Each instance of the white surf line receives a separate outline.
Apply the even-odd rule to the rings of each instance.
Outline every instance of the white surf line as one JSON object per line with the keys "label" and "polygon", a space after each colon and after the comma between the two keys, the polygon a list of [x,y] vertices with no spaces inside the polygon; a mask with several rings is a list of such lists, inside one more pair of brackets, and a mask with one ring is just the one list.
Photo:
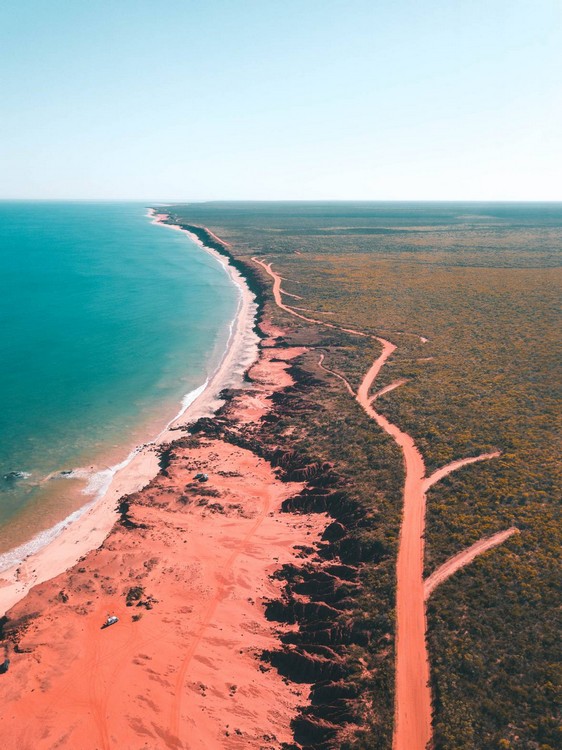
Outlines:
{"label": "white surf line", "polygon": [[460,569],[471,563],[476,557],[493,548],[501,544],[514,534],[520,533],[519,529],[515,527],[511,527],[508,529],[497,533],[489,537],[484,538],[462,551],[452,556],[435,571],[424,580],[424,595],[426,602],[436,588]]}
{"label": "white surf line", "polygon": [[[212,256],[220,265],[231,281],[236,286],[238,293],[238,302],[235,314],[229,325],[229,334],[224,352],[214,371],[196,391],[198,391],[194,398],[190,398],[193,393],[187,394],[182,403],[182,410],[171,420],[158,437],[163,434],[182,417],[192,403],[205,393],[207,385],[212,385],[215,378],[222,368],[230,350],[232,342],[238,330],[240,316],[245,304],[245,294],[251,294],[251,305],[255,305],[255,296],[250,291],[242,274],[230,263],[229,259],[214,249],[207,246],[197,235],[177,224],[168,224],[169,214],[157,214],[153,223],[179,231],[187,236],[192,242]],[[230,248],[230,244],[220,238],[205,226],[206,231],[210,237],[223,246]]]}
{"label": "white surf line", "polygon": [[[94,495],[93,500],[75,511],[53,528],[70,523],[91,507],[92,503],[101,498],[107,491],[116,473],[123,469],[142,451],[158,445],[161,437],[165,435],[171,426],[178,420],[206,389],[211,379],[207,378],[204,383],[184,395],[181,402],[181,407],[179,411],[158,434],[155,438],[137,446],[131,451],[124,460],[116,464],[102,468],[85,468],[79,467],[64,473],[60,471],[52,472],[43,479],[41,483],[54,479],[88,479],[87,486],[80,492],[85,495]],[[229,350],[227,345],[221,361]],[[0,556],[0,571],[2,568],[2,556]],[[32,544],[33,540],[25,544]]]}
{"label": "white surf line", "polygon": [[[95,496],[57,523],[47,529],[40,531],[29,540],[5,552],[0,555],[0,573],[11,573],[18,565],[29,562],[34,555],[41,554],[49,544],[64,540],[63,533],[71,529],[80,518],[91,511],[95,511],[99,503],[104,500],[116,476],[124,469],[140,454],[147,455],[154,450],[168,430],[213,384],[213,380],[219,375],[229,353],[232,340],[240,321],[240,314],[244,305],[244,295],[249,294],[252,322],[255,317],[255,298],[248,288],[242,275],[229,263],[228,259],[213,249],[206,246],[194,235],[178,226],[165,223],[168,214],[149,208],[145,216],[154,224],[182,231],[195,243],[218,261],[233,283],[238,288],[239,298],[237,311],[230,324],[228,341],[221,359],[212,376],[207,378],[204,383],[183,396],[180,411],[155,438],[133,448],[123,461],[115,465],[94,471],[78,468],[67,476],[71,479],[74,471],[90,473],[90,479],[82,494]],[[26,592],[22,590],[14,600],[9,602],[11,606],[24,596]],[[66,478],[59,472],[53,472],[48,478]],[[37,576],[35,582],[41,582],[48,579]],[[212,237],[223,244],[227,244],[210,232]],[[247,329],[253,329],[253,322]],[[75,473],[73,478],[80,478]],[[112,499],[117,502],[118,496]],[[122,491],[119,496],[126,494]]]}
{"label": "white surf line", "polygon": [[[93,471],[86,469],[74,469],[67,475],[62,475],[58,472],[51,473],[48,478],[80,478],[80,472],[87,473],[90,477],[87,486],[82,490],[82,494],[89,495],[94,495],[94,501],[99,499],[107,492],[115,474],[124,468],[144,449],[150,446],[157,445],[159,441],[168,431],[186,412],[189,408],[205,391],[212,380],[220,371],[223,363],[230,350],[243,302],[243,291],[241,279],[236,278],[229,272],[231,267],[227,260],[213,251],[212,255],[219,261],[222,268],[236,288],[238,293],[237,309],[229,325],[229,335],[223,352],[211,376],[206,378],[204,382],[184,395],[181,400],[181,408],[176,414],[154,438],[134,448],[125,459],[117,464]],[[53,530],[63,524],[62,528],[77,518],[90,507],[92,503],[88,503],[75,511],[53,528]],[[162,219],[168,214],[158,214],[153,209],[147,214],[152,220],[152,224],[165,225]],[[196,236],[189,232],[183,230],[199,246],[209,251]],[[214,234],[215,239],[219,241]]]}

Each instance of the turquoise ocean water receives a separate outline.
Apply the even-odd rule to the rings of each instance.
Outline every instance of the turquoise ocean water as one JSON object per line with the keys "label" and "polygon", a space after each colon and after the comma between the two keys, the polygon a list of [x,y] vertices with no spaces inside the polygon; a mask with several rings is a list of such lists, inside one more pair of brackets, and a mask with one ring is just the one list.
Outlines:
{"label": "turquoise ocean water", "polygon": [[[220,361],[238,305],[239,293],[222,266],[182,233],[150,223],[145,205],[126,203],[84,203],[0,202],[0,554],[24,542],[42,530],[61,521],[89,498],[81,493],[88,485],[94,493],[99,470],[123,460],[135,445],[152,438],[181,408],[182,398],[202,385]],[[94,466],[91,470],[45,481],[49,474]],[[9,557],[0,557],[0,568],[8,562]]]}

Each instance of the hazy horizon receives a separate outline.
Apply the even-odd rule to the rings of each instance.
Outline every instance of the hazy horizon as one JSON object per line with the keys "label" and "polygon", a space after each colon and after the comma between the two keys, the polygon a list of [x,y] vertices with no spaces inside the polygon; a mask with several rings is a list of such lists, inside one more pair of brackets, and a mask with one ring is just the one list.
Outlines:
{"label": "hazy horizon", "polygon": [[538,200],[466,199],[380,199],[354,198],[338,199],[322,198],[290,199],[230,198],[215,198],[208,200],[186,199],[180,198],[158,199],[134,198],[136,197],[108,198],[91,196],[93,197],[59,197],[55,198],[43,197],[0,197],[0,203],[37,203],[120,203],[145,204],[147,208],[153,208],[179,205],[216,204],[311,204],[422,204],[497,205],[531,205],[535,204],[546,205],[562,205],[562,200]]}
{"label": "hazy horizon", "polygon": [[157,6],[141,0],[90,5],[24,0],[0,8],[3,92],[0,104],[0,198],[10,200],[117,200],[175,202],[222,200],[282,200],[559,202],[562,198],[559,176],[562,171],[562,6],[555,0],[540,0],[531,6],[523,0],[456,2],[400,0],[394,3],[359,0],[289,0],[281,5],[248,0],[212,0],[206,4],[165,0]]}

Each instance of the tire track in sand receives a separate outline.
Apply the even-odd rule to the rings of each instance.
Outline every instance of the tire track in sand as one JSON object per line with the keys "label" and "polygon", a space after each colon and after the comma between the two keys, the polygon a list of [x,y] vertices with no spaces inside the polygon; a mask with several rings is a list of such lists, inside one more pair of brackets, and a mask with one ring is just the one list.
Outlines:
{"label": "tire track in sand", "polygon": [[237,545],[221,568],[220,574],[216,576],[219,583],[214,595],[204,611],[202,619],[190,645],[186,652],[177,675],[173,701],[169,719],[169,733],[177,739],[177,747],[182,748],[181,735],[181,724],[182,718],[181,713],[184,694],[184,684],[190,664],[219,605],[227,593],[229,588],[228,576],[231,572],[236,559],[248,549],[248,543],[255,534],[269,512],[271,503],[271,499],[269,489],[265,494],[262,509],[252,525]]}

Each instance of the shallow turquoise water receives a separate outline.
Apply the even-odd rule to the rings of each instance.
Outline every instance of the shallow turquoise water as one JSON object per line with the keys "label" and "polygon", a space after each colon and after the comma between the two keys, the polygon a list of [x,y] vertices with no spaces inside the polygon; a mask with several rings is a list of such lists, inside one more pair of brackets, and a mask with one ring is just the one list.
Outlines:
{"label": "shallow turquoise water", "polygon": [[[0,551],[10,546],[10,531],[19,517],[18,535],[40,529],[43,504],[49,505],[49,517],[66,515],[70,502],[64,480],[37,486],[48,473],[95,463],[102,457],[120,455],[115,446],[130,446],[149,437],[147,425],[162,424],[179,411],[183,395],[201,385],[220,359],[238,303],[238,291],[218,262],[179,232],[150,223],[145,205],[125,203],[44,203],[0,202],[0,493]],[[14,481],[3,477],[13,471],[27,472],[31,476]],[[22,531],[21,517],[27,518]]]}

